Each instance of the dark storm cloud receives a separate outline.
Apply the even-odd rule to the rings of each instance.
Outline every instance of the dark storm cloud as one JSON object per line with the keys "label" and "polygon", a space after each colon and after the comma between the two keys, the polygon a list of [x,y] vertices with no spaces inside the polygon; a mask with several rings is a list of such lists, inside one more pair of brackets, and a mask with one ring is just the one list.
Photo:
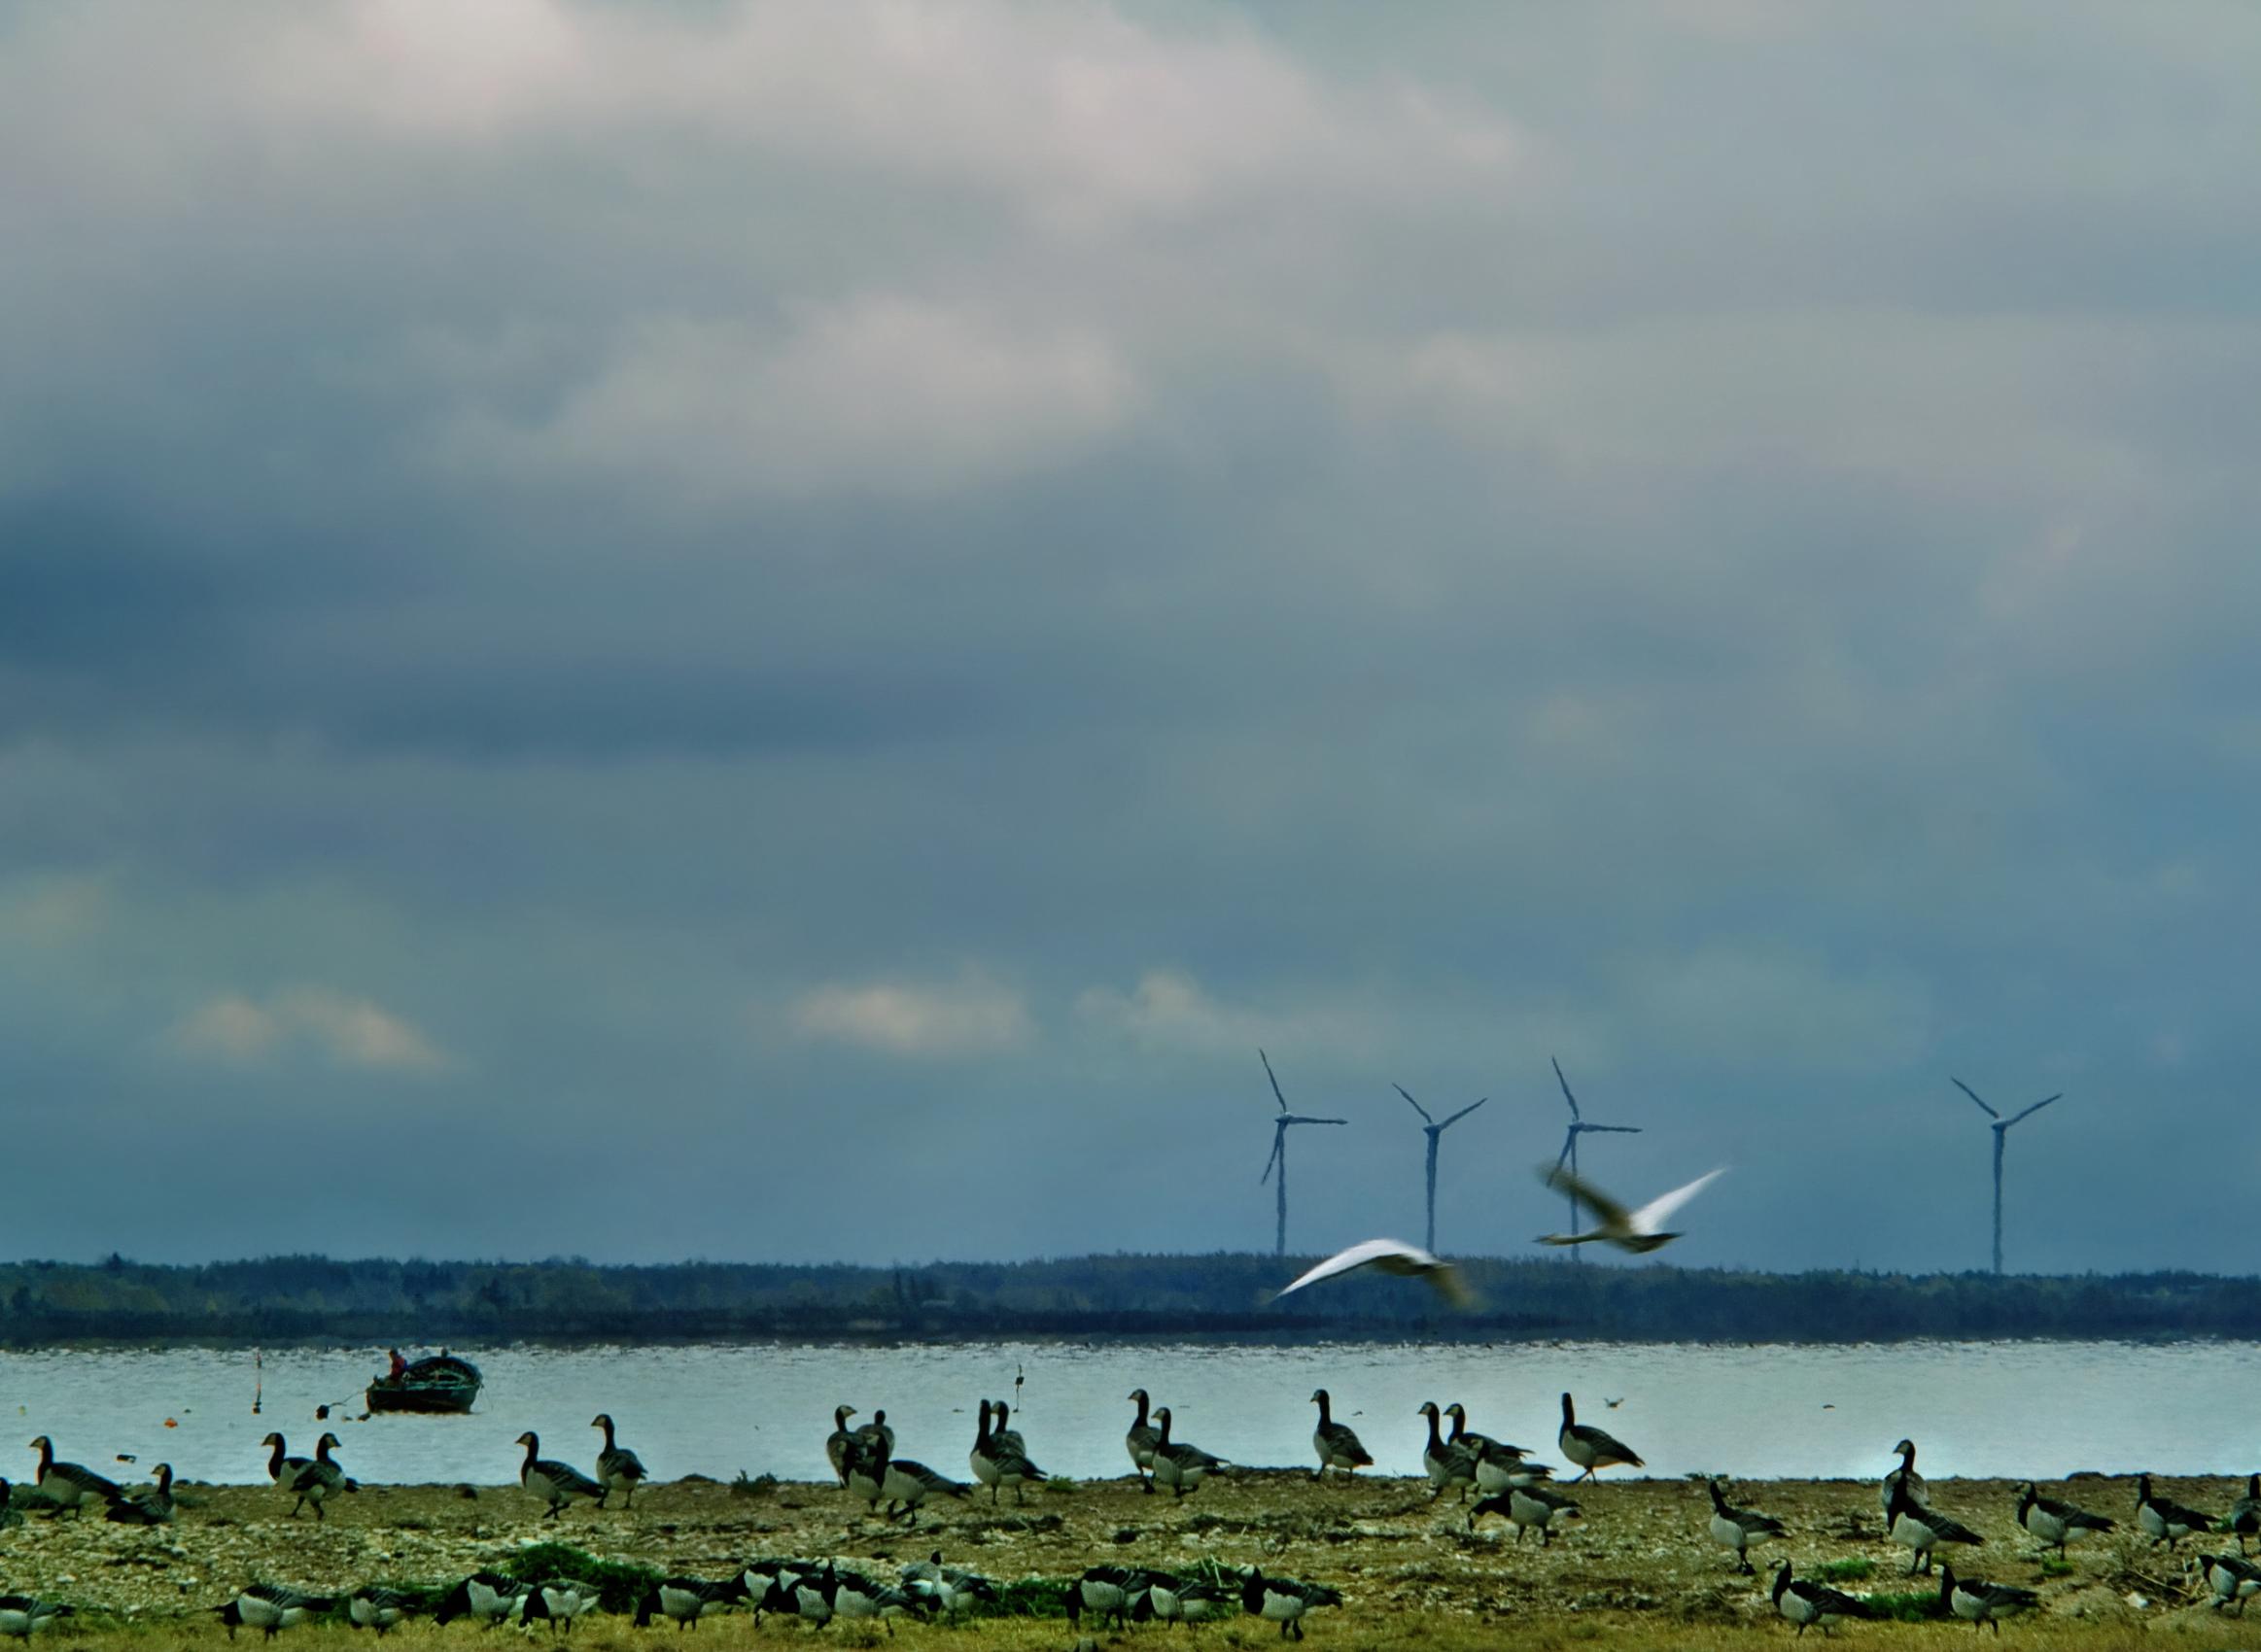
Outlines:
{"label": "dark storm cloud", "polygon": [[[296,1249],[876,1257],[1267,1243],[1265,1044],[1296,1103],[1357,1122],[1295,1142],[1300,1241],[1414,1229],[1420,1142],[1388,1085],[1494,1105],[1456,1136],[1440,1216],[1448,1245],[1515,1248],[1539,1228],[1528,1168],[1559,1142],[1558,1053],[1598,1116],[1645,1125],[1596,1158],[1631,1189],[1733,1160],[1688,1259],[1938,1267],[1983,1259],[1986,1138],[1949,1071],[2000,1102],[2069,1091],[2012,1146],[2012,1261],[2039,1266],[2230,1265],[2261,1140],[2240,1076],[2260,717],[2252,705],[2255,147],[2240,12],[2010,9],[1912,30],[1899,9],[1428,10],[1376,35],[1371,9],[724,8],[631,13],[520,0],[480,11],[374,1],[199,18],[125,5],[11,13],[0,58],[0,1067],[39,1158],[101,1164],[115,1207],[37,1185],[18,1203],[24,1251],[188,1256]],[[249,1160],[352,1170],[318,1206],[244,1202],[171,1221],[164,1190]],[[2069,1217],[2149,1200],[2183,1213],[2171,1231]],[[1026,1166],[1019,1197],[982,1198],[977,1168],[999,1150]],[[2156,1134],[2162,1117],[2212,1143],[2209,1177]],[[912,1190],[870,1198],[845,1161]]]}

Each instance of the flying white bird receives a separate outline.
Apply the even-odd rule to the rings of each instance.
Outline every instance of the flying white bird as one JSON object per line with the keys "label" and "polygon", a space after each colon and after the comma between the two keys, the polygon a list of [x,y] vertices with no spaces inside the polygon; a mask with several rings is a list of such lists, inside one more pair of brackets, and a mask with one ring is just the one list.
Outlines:
{"label": "flying white bird", "polygon": [[1274,1300],[1304,1287],[1368,1266],[1394,1276],[1423,1278],[1438,1293],[1456,1306],[1468,1305],[1472,1297],[1454,1266],[1427,1251],[1396,1239],[1378,1238],[1356,1244],[1318,1263],[1274,1294]]}
{"label": "flying white bird", "polygon": [[1725,1171],[1725,1166],[1708,1173],[1636,1210],[1628,1211],[1622,1204],[1558,1164],[1541,1169],[1542,1180],[1556,1191],[1568,1193],[1591,1207],[1599,1219],[1599,1226],[1576,1235],[1545,1234],[1537,1242],[1560,1246],[1605,1241],[1636,1254],[1654,1251],[1683,1235],[1659,1230],[1675,1212]]}

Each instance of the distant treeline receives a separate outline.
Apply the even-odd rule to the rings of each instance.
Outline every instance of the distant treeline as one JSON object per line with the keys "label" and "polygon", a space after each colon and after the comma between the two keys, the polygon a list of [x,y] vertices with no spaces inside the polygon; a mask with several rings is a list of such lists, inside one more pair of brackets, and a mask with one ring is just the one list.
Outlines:
{"label": "distant treeline", "polygon": [[1791,1274],[1475,1258],[1463,1267],[1480,1301],[1475,1312],[1445,1312],[1418,1283],[1357,1276],[1274,1305],[1268,1294],[1307,1261],[1236,1253],[1197,1256],[1102,1256],[1019,1262],[877,1267],[710,1263],[618,1266],[567,1258],[526,1263],[273,1257],[191,1266],[29,1261],[0,1266],[0,1346],[99,1342],[231,1344],[695,1341],[780,1337],[901,1339],[1012,1335],[1274,1337],[1342,1336],[1699,1341],[1867,1341],[1920,1338],[2261,1336],[2261,1278],[2175,1274],[2059,1277],[1825,1272]]}

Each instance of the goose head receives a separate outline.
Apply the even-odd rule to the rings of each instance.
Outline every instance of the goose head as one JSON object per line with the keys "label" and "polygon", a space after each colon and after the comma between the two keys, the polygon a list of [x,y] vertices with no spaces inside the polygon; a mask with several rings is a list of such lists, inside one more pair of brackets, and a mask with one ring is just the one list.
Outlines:
{"label": "goose head", "polygon": [[515,1444],[525,1447],[531,1456],[539,1452],[539,1439],[537,1433],[532,1430],[527,1430],[517,1437]]}
{"label": "goose head", "polygon": [[614,1426],[613,1421],[609,1414],[601,1413],[594,1418],[589,1426],[593,1428],[602,1429],[609,1434],[613,1429]]}
{"label": "goose head", "polygon": [[1892,1449],[1894,1453],[1902,1459],[1903,1466],[1911,1466],[1917,1451],[1916,1446],[1912,1439],[1904,1438]]}
{"label": "goose head", "polygon": [[1330,1397],[1327,1390],[1321,1388],[1314,1391],[1308,1402],[1324,1407],[1329,1404]]}
{"label": "goose head", "polygon": [[342,1448],[342,1442],[334,1433],[325,1432],[318,1441],[317,1456],[326,1459],[330,1451]]}
{"label": "goose head", "polygon": [[1154,1424],[1159,1428],[1161,1440],[1168,1444],[1172,1412],[1167,1406],[1155,1408],[1152,1414]]}
{"label": "goose head", "polygon": [[1416,1408],[1416,1414],[1427,1418],[1432,1424],[1436,1423],[1441,1414],[1439,1408],[1434,1401],[1425,1401]]}
{"label": "goose head", "polygon": [[262,1448],[271,1448],[279,1451],[285,1448],[285,1438],[279,1431],[270,1431],[263,1437],[260,1443]]}

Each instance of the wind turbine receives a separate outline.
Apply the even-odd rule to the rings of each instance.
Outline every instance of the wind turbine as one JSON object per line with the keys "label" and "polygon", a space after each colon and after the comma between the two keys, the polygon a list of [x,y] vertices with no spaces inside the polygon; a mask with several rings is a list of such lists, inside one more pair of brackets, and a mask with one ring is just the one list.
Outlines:
{"label": "wind turbine", "polygon": [[2002,1209],[2001,1190],[2005,1133],[2010,1127],[2061,1098],[2060,1092],[2033,1105],[2006,1120],[1990,1105],[1985,1102],[1966,1084],[1951,1076],[1951,1082],[1995,1120],[1991,1127],[1994,1133],[1993,1167],[1994,1199],[1993,1214],[1993,1272],[1999,1276],[2002,1271],[2001,1223]]}
{"label": "wind turbine", "polygon": [[1444,1129],[1483,1105],[1488,1098],[1483,1098],[1452,1115],[1440,1123],[1401,1085],[1392,1085],[1423,1119],[1426,1138],[1426,1177],[1427,1220],[1425,1248],[1433,1254],[1436,1246],[1435,1223],[1435,1207],[1440,1138]]}
{"label": "wind turbine", "polygon": [[[1581,1134],[1590,1132],[1617,1133],[1640,1133],[1640,1127],[1615,1126],[1585,1122],[1557,1059],[1549,1058],[1572,1115],[1564,1145],[1556,1162],[1557,1170],[1567,1163],[1573,1176],[1578,1174],[1578,1142]],[[1570,1232],[1574,1235],[1580,1231],[1580,1200],[1578,1192],[1573,1187],[1569,1192],[1570,1214]]]}
{"label": "wind turbine", "polygon": [[1294,1115],[1288,1111],[1275,1076],[1270,1066],[1268,1057],[1260,1048],[1260,1056],[1278,1103],[1273,1147],[1259,1186],[1270,1178],[1275,1167],[1278,1171],[1275,1256],[1284,1256],[1287,1216],[1285,1139],[1288,1127],[1300,1124],[1346,1124],[1346,1119]]}

